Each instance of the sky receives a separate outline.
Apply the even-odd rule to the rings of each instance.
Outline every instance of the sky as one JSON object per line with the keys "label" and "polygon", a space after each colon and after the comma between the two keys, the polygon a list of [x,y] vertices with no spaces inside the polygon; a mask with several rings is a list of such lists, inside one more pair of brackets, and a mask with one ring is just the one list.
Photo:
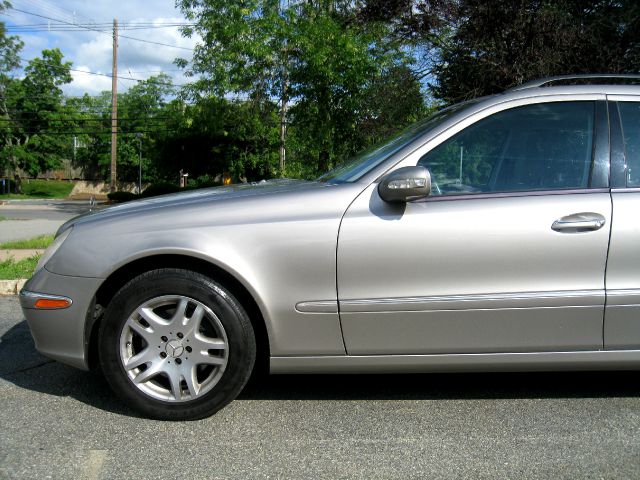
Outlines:
{"label": "sky", "polygon": [[[162,71],[171,76],[175,84],[183,84],[188,81],[172,61],[178,57],[190,59],[196,40],[182,37],[178,26],[163,26],[167,23],[187,23],[186,19],[175,7],[174,0],[10,0],[13,8],[0,13],[0,20],[6,24],[9,35],[18,35],[25,44],[20,56],[26,61],[40,55],[43,49],[58,48],[64,53],[64,60],[73,62],[73,82],[63,87],[65,94],[73,96],[87,94],[94,95],[106,90],[111,91],[111,77],[82,73],[89,72],[112,75],[112,23],[114,18],[118,19],[120,35],[118,53],[118,76],[143,80]],[[122,93],[137,82],[119,77],[117,90]],[[178,48],[139,41],[123,37],[130,37],[180,47]],[[134,28],[141,23],[152,24],[154,28]],[[81,29],[68,24],[79,24],[93,29]],[[56,31],[62,28],[67,31]]]}

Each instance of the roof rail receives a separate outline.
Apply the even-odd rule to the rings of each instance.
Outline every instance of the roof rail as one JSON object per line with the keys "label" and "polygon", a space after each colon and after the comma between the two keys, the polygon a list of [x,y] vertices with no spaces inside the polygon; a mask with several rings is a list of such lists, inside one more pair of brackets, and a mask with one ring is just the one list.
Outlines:
{"label": "roof rail", "polygon": [[[586,81],[591,80],[620,79],[635,80],[640,83],[640,74],[577,74],[575,75],[562,75],[533,80],[507,90],[505,91],[517,91],[532,88],[543,87],[549,84],[557,82],[577,80],[578,81],[582,80]],[[609,82],[603,81],[598,84],[606,84]]]}

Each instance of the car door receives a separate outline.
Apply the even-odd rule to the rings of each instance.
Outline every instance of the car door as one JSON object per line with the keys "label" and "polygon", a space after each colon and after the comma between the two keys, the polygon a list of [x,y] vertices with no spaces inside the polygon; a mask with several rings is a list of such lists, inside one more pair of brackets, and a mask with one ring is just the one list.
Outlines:
{"label": "car door", "polygon": [[640,348],[640,223],[637,218],[640,207],[640,96],[618,95],[610,97],[609,110],[611,121],[611,171],[612,202],[614,215],[612,226],[609,257],[606,274],[607,298],[605,314],[604,345],[607,350]]}
{"label": "car door", "polygon": [[600,95],[567,102],[565,97],[498,105],[482,112],[428,142],[393,168],[418,164],[431,169],[432,194],[427,198],[399,205],[384,202],[378,195],[377,182],[369,186],[352,204],[343,217],[339,235],[337,260],[339,309],[346,349],[349,355],[598,350],[603,347],[604,276],[611,219],[611,200],[608,188],[608,129],[605,103]]}

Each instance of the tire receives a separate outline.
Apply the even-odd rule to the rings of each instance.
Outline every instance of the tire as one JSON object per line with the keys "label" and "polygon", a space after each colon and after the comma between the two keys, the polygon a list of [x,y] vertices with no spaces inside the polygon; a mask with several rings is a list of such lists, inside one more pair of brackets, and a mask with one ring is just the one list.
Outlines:
{"label": "tire", "polygon": [[165,420],[193,420],[210,416],[236,398],[246,383],[252,371],[256,356],[256,343],[253,329],[247,314],[230,292],[207,276],[187,270],[169,268],[150,271],[133,279],[118,291],[107,308],[99,333],[100,365],[111,388],[130,406],[148,417]]}

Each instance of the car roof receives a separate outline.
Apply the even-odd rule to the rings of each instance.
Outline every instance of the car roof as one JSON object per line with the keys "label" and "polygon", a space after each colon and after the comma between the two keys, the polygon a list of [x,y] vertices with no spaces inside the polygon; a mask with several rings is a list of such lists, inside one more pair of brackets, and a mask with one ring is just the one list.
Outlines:
{"label": "car roof", "polygon": [[550,77],[533,80],[507,90],[500,94],[492,97],[507,96],[513,98],[521,98],[550,95],[569,94],[597,94],[620,95],[640,95],[640,75],[632,74],[586,74],[584,75],[567,75]]}
{"label": "car roof", "polygon": [[[465,113],[470,114],[497,103],[520,99],[562,95],[640,95],[640,75],[628,74],[597,74],[593,75],[570,75],[550,77],[534,80],[493,95],[473,99],[462,103],[471,106]],[[451,122],[459,121],[458,117]]]}

